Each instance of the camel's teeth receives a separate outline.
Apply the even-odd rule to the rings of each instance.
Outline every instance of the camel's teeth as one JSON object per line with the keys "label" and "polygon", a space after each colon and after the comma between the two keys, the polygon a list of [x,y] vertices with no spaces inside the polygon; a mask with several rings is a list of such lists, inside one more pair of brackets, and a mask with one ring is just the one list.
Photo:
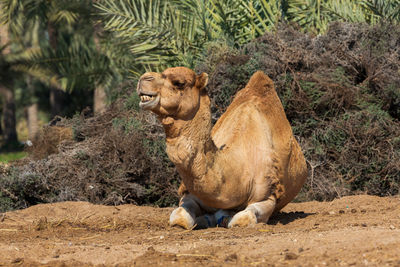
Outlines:
{"label": "camel's teeth", "polygon": [[143,102],[147,102],[154,99],[154,96],[143,95],[141,96],[140,97],[141,101]]}

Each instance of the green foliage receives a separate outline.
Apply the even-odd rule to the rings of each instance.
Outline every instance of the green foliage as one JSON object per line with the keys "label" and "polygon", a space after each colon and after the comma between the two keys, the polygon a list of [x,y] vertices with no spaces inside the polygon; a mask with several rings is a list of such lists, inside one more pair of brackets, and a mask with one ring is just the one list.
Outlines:
{"label": "green foliage", "polygon": [[56,70],[59,78],[61,88],[69,92],[76,90],[93,90],[98,86],[102,86],[106,87],[111,86],[115,75],[110,65],[111,64],[110,59],[95,47],[94,40],[87,40],[88,36],[84,37],[77,34],[71,35],[66,34],[59,37],[57,41],[57,46],[55,50],[50,47],[46,47],[47,58],[46,65],[50,68]]}
{"label": "green foliage", "polygon": [[79,20],[83,13],[86,16],[90,16],[90,11],[89,7],[91,2],[90,0],[75,0],[67,1],[57,0],[53,1],[39,0],[1,0],[0,3],[3,9],[0,17],[2,22],[9,23],[10,29],[13,33],[18,34],[24,30],[24,20],[33,20],[37,19],[41,20],[45,19],[54,24],[63,24],[70,25],[79,21]]}
{"label": "green foliage", "polygon": [[322,96],[323,98],[324,92],[319,89],[315,86],[316,84],[315,82],[311,81],[304,81],[302,80],[298,82],[301,88],[306,94],[309,99],[310,103],[310,106],[305,108],[315,109],[320,103],[321,98]]}
{"label": "green foliage", "polygon": [[[6,24],[9,35],[11,53],[0,55],[0,84],[6,86],[9,91],[13,91],[21,96],[18,109],[22,109],[29,105],[37,103],[41,104],[40,108],[47,111],[51,102],[52,112],[61,113],[52,115],[71,115],[93,103],[93,91],[97,88],[108,90],[123,79],[109,54],[102,50],[99,27],[96,27],[94,9],[91,0],[80,1],[76,0],[69,1],[23,0],[0,0],[0,23]],[[56,97],[49,100],[49,93],[55,92],[55,88],[63,90],[68,94],[58,93],[64,98]],[[62,108],[52,108],[56,106],[62,106]],[[42,100],[47,97],[47,101]]]}
{"label": "green foliage", "polygon": [[269,31],[274,30],[279,21],[289,21],[297,24],[305,31],[316,34],[325,33],[330,22],[336,21],[378,23],[381,19],[395,22],[399,22],[399,1],[367,0],[358,1],[346,0],[335,1],[327,0],[254,0],[250,1],[238,0],[209,0],[205,1],[195,0],[174,1],[156,0],[149,1],[139,0],[116,1],[106,0],[96,4],[100,13],[105,19],[105,28],[114,33],[118,44],[122,44],[129,48],[135,60],[129,67],[134,75],[138,76],[145,70],[152,70],[159,71],[169,66],[179,65],[193,67],[201,51],[210,42],[221,40],[233,47],[240,47]]}
{"label": "green foliage", "polygon": [[143,127],[141,122],[138,120],[134,118],[115,118],[112,120],[112,124],[115,129],[117,129],[121,130],[126,134],[130,133],[131,132],[143,131]]}
{"label": "green foliage", "polygon": [[362,5],[368,10],[367,14],[371,17],[370,20],[373,24],[377,21],[375,18],[383,19],[392,22],[396,22],[396,23],[400,22],[400,1],[398,0],[388,0],[390,1],[382,0],[364,0],[363,2],[362,0]]}
{"label": "green foliage", "polygon": [[140,101],[139,95],[135,93],[131,93],[127,98],[124,105],[126,110],[132,110],[139,111],[140,109],[139,105]]}
{"label": "green foliage", "polygon": [[148,156],[152,158],[161,158],[165,161],[168,162],[169,160],[167,155],[165,151],[166,151],[166,149],[165,140],[161,139],[143,139],[143,145],[145,149]]}
{"label": "green foliage", "polygon": [[[136,61],[143,65],[146,70],[151,66],[158,68],[163,68],[176,56],[188,53],[194,53],[190,50],[197,48],[193,45],[195,42],[195,27],[197,26],[190,17],[185,18],[183,12],[170,2],[157,0],[153,1],[109,1],[107,0],[97,4],[100,14],[105,16],[108,20],[105,24],[105,29],[115,32],[117,37],[123,42],[127,44],[131,52],[135,57]],[[134,74],[138,75],[142,71],[133,69]]]}
{"label": "green foliage", "polygon": [[47,61],[43,54],[42,50],[37,48],[19,49],[14,49],[11,53],[3,54],[3,52],[6,47],[4,45],[0,51],[0,68],[2,72],[0,76],[0,83],[3,85],[12,89],[13,82],[19,79],[22,79],[26,74],[39,80],[46,84],[53,86],[59,86],[59,83],[56,74],[49,68],[45,62]]}
{"label": "green foliage", "polygon": [[6,163],[16,160],[24,158],[27,154],[28,153],[24,152],[20,151],[21,152],[12,152],[0,153],[0,165],[1,163],[1,162]]}
{"label": "green foliage", "polygon": [[295,22],[302,28],[308,31],[316,31],[314,32],[326,31],[327,25],[328,27],[329,18],[323,14],[323,2],[326,1],[318,0],[301,0],[297,1],[292,1],[288,10],[288,14],[291,19]]}
{"label": "green foliage", "polygon": [[373,25],[382,20],[398,23],[400,20],[400,0],[394,0],[387,1],[383,0],[363,0],[359,1],[345,0],[339,0],[335,1],[329,0],[288,0],[288,6],[287,17],[289,21],[294,21],[305,31],[317,34],[326,32],[330,23],[334,21],[355,22],[366,22]]}
{"label": "green foliage", "polygon": [[0,13],[0,22],[7,23],[12,43],[12,49],[19,54],[12,53],[9,57],[13,56],[12,60],[23,60],[23,64],[13,64],[13,69],[30,75],[47,85],[69,91],[78,90],[92,90],[97,86],[111,87],[116,75],[109,58],[96,45],[94,39],[95,33],[92,18],[93,6],[90,0],[81,1],[75,0],[71,1],[19,0],[1,0],[2,11]]}
{"label": "green foliage", "polygon": [[172,1],[156,0],[149,1],[135,0],[114,2],[114,1],[106,0],[96,5],[100,12],[106,18],[105,28],[115,33],[116,40],[119,44],[123,43],[129,48],[135,61],[130,68],[134,75],[138,76],[145,70],[162,70],[168,66],[177,65],[192,67],[206,44],[211,41],[222,40],[232,46],[237,47],[261,35],[267,30],[272,29],[281,16],[281,1],[273,1],[215,0],[202,1],[198,0]]}
{"label": "green foliage", "polygon": [[210,14],[210,25],[213,30],[214,38],[213,40],[217,39],[220,35],[224,36],[233,46],[240,46],[263,34],[268,30],[272,29],[275,24],[277,24],[281,16],[281,1],[274,0],[270,1],[261,0],[263,1],[221,0],[210,0],[209,3],[208,11]]}

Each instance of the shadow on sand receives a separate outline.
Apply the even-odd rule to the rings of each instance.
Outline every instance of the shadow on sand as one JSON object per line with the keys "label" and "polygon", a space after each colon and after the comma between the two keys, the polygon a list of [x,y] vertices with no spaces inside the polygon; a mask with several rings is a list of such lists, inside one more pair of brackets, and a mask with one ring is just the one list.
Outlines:
{"label": "shadow on sand", "polygon": [[272,225],[281,224],[285,225],[298,219],[302,219],[307,217],[311,215],[315,215],[317,213],[306,213],[301,211],[299,212],[290,212],[288,213],[284,212],[280,212],[272,216],[269,220],[267,224]]}

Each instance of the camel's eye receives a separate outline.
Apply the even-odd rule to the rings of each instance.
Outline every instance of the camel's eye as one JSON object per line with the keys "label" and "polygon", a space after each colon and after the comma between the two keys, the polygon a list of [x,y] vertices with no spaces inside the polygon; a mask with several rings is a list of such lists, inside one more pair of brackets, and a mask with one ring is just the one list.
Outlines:
{"label": "camel's eye", "polygon": [[184,82],[176,81],[172,81],[172,84],[178,88],[179,89],[184,89],[185,83]]}
{"label": "camel's eye", "polygon": [[141,78],[145,81],[150,81],[154,80],[154,77],[150,76],[145,77]]}

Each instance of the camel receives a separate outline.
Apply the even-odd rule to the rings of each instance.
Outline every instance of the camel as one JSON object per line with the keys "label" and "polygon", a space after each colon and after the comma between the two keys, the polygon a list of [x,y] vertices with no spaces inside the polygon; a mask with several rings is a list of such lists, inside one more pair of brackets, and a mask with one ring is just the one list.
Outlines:
{"label": "camel", "polygon": [[170,226],[178,226],[188,229],[218,226],[230,227],[243,227],[267,222],[270,216],[284,207],[298,194],[308,175],[306,163],[300,147],[295,138],[271,79],[261,71],[254,73],[245,88],[238,92],[230,105],[213,127],[211,122],[210,99],[206,90],[208,76],[205,72],[198,75],[190,69],[183,67],[167,68],[163,73],[149,72],[142,75],[138,82],[137,92],[141,100],[140,107],[156,114],[165,131],[166,137],[166,151],[170,159],[175,165],[182,179],[182,184],[179,190],[181,197],[178,207],[170,214]]}

